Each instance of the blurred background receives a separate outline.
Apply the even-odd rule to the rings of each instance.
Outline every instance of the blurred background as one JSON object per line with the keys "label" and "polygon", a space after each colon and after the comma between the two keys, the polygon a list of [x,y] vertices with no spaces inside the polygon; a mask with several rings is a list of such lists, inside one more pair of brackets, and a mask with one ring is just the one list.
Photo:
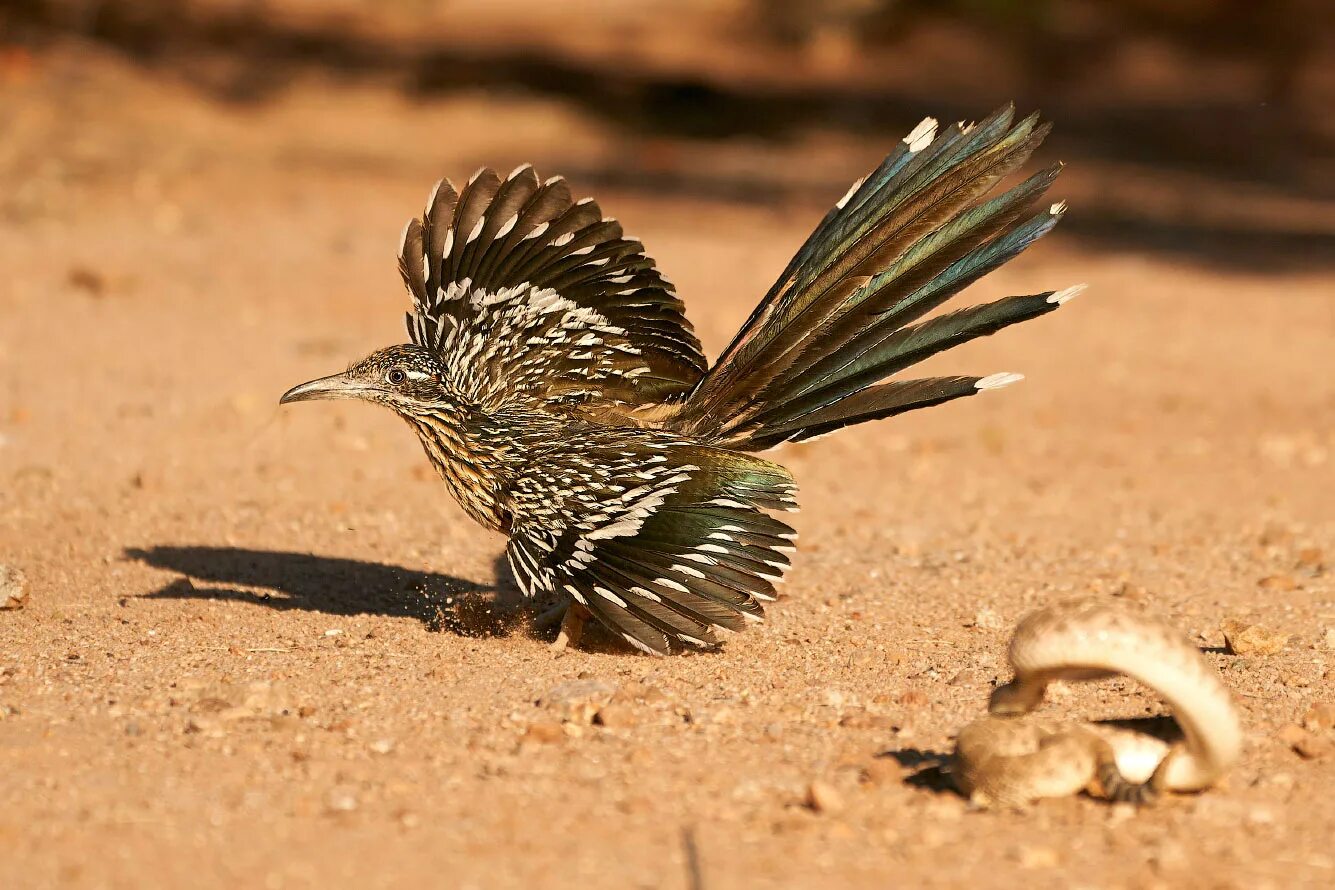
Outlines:
{"label": "blurred background", "polygon": [[[830,199],[923,115],[975,119],[1008,98],[1059,122],[1050,144],[1058,157],[1078,163],[1066,186],[1077,206],[1062,232],[1112,248],[1164,252],[1222,264],[1261,267],[1331,261],[1335,79],[1335,6],[1324,0],[1066,0],[577,0],[542,3],[484,0],[8,0],[0,5],[0,80],[6,95],[0,175],[15,183],[0,199],[9,219],[61,213],[74,189],[128,171],[137,194],[170,195],[177,179],[240,152],[215,141],[185,108],[211,108],[248,123],[250,150],[265,138],[282,146],[260,160],[275,172],[304,167],[431,180],[457,156],[465,166],[530,158],[543,170],[560,169],[582,184],[770,206]],[[172,131],[167,145],[153,127]]]}
{"label": "blurred background", "polygon": [[[1335,4],[1328,0],[441,0],[0,0],[0,560],[30,578],[27,606],[0,614],[0,887],[183,887],[477,886],[739,888],[810,886],[1330,887],[1335,758],[1300,760],[1286,726],[1332,689],[1335,415]],[[532,162],[543,177],[561,173],[640,239],[678,289],[709,355],[716,355],[827,209],[922,118],[977,120],[1011,98],[1056,126],[1029,166],[1068,164],[1050,195],[1071,205],[1058,229],[948,307],[1089,283],[1070,309],[932,358],[924,374],[1025,372],[1023,386],[854,429],[777,455],[802,483],[801,554],[765,625],[709,656],[646,660],[604,643],[554,660],[498,564],[504,542],[462,515],[391,412],[345,403],[275,407],[281,391],[404,338],[397,236],[439,178]],[[1247,758],[1228,790],[1132,816],[1087,802],[985,818],[917,779],[1005,674],[1003,646],[1015,619],[1039,603],[1084,592],[1146,601],[1228,667],[1250,730]],[[619,685],[631,716],[612,726],[563,723],[540,703],[567,680]],[[1295,642],[1260,662],[1224,655],[1223,618],[1274,625]],[[1142,715],[1159,704],[1102,687],[1062,703],[1089,714]],[[817,813],[807,797],[814,778],[836,787],[847,809]]]}

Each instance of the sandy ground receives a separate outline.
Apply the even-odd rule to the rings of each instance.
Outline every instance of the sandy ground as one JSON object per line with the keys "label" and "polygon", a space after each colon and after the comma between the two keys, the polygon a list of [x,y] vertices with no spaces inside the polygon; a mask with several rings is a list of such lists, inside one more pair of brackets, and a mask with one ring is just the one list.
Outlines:
{"label": "sandy ground", "polygon": [[[398,232],[437,176],[534,159],[542,173],[568,171],[644,241],[684,296],[708,349],[718,350],[823,210],[886,146],[819,135],[785,144],[650,145],[542,100],[466,95],[417,103],[387,92],[300,84],[265,105],[226,106],[110,63],[64,60],[7,84],[0,266],[0,559],[31,578],[27,608],[0,612],[0,887],[548,886],[706,888],[787,886],[1292,887],[1335,883],[1335,752],[1319,730],[1293,750],[1294,729],[1314,703],[1334,700],[1335,297],[1327,264],[1255,269],[1233,257],[1132,250],[1060,233],[977,288],[976,299],[1090,282],[1090,292],[1062,312],[951,354],[934,366],[960,372],[1024,371],[1024,385],[781,452],[803,485],[802,553],[766,624],[714,654],[651,660],[600,642],[555,658],[497,563],[504,541],[467,520],[432,476],[413,439],[390,414],[357,404],[274,406],[280,391],[400,338],[404,298],[392,260]],[[941,785],[931,767],[1005,674],[1002,646],[1015,618],[1054,598],[1089,592],[1144,601],[1198,642],[1234,689],[1246,724],[1247,755],[1223,788],[1135,813],[1083,798],[1048,802],[1026,813],[975,812]],[[742,166],[800,186],[771,201],[711,200],[704,189],[597,184],[593,171],[643,163],[646,156],[723,176]],[[1050,708],[1120,718],[1160,713],[1159,703],[1116,681],[1067,691]],[[543,695],[576,678],[617,688],[610,726],[563,724]],[[1224,655],[1220,623],[1235,617],[1293,635],[1273,657]],[[1107,170],[1069,157],[1069,196],[1119,193]],[[842,805],[816,813],[803,802],[813,780],[832,786]]]}

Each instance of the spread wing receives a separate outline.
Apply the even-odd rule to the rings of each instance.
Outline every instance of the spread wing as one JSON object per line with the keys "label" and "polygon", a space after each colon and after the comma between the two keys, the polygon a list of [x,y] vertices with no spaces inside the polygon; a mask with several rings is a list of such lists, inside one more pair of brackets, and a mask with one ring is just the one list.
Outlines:
{"label": "spread wing", "polygon": [[524,164],[503,180],[491,169],[478,170],[459,193],[445,180],[432,191],[422,219],[407,224],[400,251],[400,269],[415,304],[407,319],[411,341],[438,351],[457,385],[480,404],[495,408],[516,397],[551,402],[572,400],[633,407],[668,400],[693,387],[707,366],[682,304],[637,240],[624,237],[618,221],[606,218],[592,199],[573,200],[567,183],[559,177],[540,182],[532,167]]}
{"label": "spread wing", "polygon": [[664,655],[678,641],[707,649],[720,643],[719,629],[736,631],[763,617],[762,601],[776,598],[774,584],[788,568],[794,530],[765,512],[796,510],[794,481],[784,468],[754,456],[703,446],[656,431],[605,429],[580,431],[577,446],[559,445],[541,456],[545,472],[524,475],[508,494],[521,520],[512,528],[508,554],[513,573],[526,595],[546,591],[571,596],[616,634],[643,651]]}

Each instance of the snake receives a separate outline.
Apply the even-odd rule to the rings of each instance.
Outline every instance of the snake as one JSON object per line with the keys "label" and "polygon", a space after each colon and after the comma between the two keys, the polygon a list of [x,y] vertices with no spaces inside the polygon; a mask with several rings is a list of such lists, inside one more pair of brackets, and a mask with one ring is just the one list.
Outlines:
{"label": "snake", "polygon": [[[1085,598],[1048,605],[1020,620],[1007,648],[1014,679],[992,690],[987,715],[959,731],[950,771],[956,785],[976,806],[1022,808],[1040,799],[1081,793],[1114,801],[1149,804],[1163,792],[1198,792],[1215,785],[1242,754],[1242,729],[1230,691],[1198,649],[1167,623],[1108,599]],[[1120,675],[1138,681],[1161,697],[1173,713],[1181,736],[1171,741],[1106,722],[1056,718],[1035,713],[1052,681],[1096,681]]]}

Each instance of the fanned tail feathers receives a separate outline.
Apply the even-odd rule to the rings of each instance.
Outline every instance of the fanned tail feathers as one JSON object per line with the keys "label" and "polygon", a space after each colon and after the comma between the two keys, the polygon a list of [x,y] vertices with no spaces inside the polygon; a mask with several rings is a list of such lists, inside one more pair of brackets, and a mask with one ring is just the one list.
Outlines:
{"label": "fanned tail feathers", "polygon": [[714,366],[689,395],[674,426],[738,449],[763,450],[785,441],[807,439],[850,425],[969,395],[993,387],[1000,376],[926,378],[875,384],[941,351],[1053,310],[1076,294],[1078,289],[1014,297],[921,320],[956,294],[1025,249],[1053,228],[1064,212],[1064,203],[1046,204],[1042,199],[1061,168],[1054,164],[990,200],[985,195],[1024,164],[1050,129],[1033,115],[1017,122],[1009,105],[975,126],[953,125],[938,133],[935,121],[925,120],[867,177],[853,187],[820,224]]}

